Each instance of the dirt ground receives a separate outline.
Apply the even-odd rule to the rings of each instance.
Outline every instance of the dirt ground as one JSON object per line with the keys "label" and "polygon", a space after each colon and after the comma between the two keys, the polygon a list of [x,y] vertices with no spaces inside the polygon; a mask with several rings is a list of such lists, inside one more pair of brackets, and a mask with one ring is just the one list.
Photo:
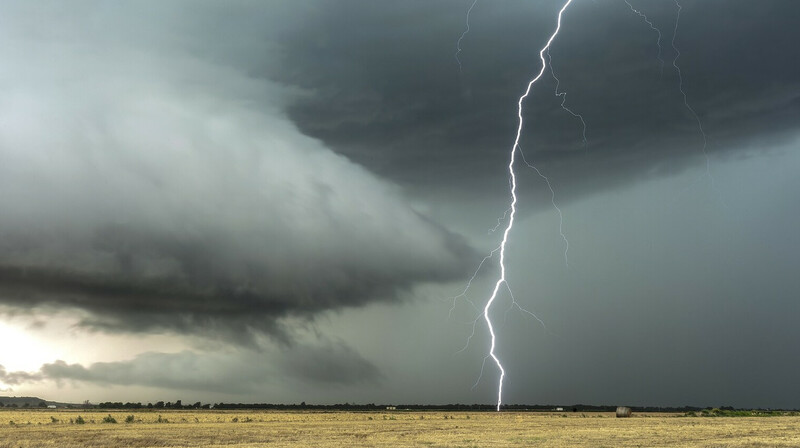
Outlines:
{"label": "dirt ground", "polygon": [[[356,446],[393,447],[515,447],[532,446],[557,447],[800,447],[800,417],[684,417],[672,414],[638,414],[626,419],[617,419],[610,413],[436,412],[287,412],[265,411],[138,411],[14,410],[0,410],[0,448],[57,447],[65,448],[80,447],[347,447]],[[118,423],[102,422],[110,414]],[[80,415],[85,424],[75,423]]]}

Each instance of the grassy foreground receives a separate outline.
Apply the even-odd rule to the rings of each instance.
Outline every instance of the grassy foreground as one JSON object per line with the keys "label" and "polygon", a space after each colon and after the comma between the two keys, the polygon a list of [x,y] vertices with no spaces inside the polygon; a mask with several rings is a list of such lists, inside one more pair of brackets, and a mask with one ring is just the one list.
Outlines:
{"label": "grassy foreground", "polygon": [[[800,447],[800,416],[726,418],[684,417],[673,414],[639,414],[627,419],[617,419],[611,413],[413,412],[395,411],[377,412],[181,411],[109,411],[43,410],[0,410],[0,448],[57,447],[234,447],[339,447],[362,446],[395,447],[437,446],[448,447],[507,447],[526,446],[567,447],[619,447],[623,446],[674,447]],[[79,416],[85,423],[75,424]]]}

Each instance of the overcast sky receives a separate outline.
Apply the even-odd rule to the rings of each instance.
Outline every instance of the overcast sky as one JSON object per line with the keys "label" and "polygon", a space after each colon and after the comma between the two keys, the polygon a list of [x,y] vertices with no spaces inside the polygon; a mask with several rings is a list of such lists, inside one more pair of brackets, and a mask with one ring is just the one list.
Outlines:
{"label": "overcast sky", "polygon": [[[509,203],[508,161],[517,126],[517,100],[542,66],[537,54],[554,30],[562,0],[478,1],[471,11],[466,35],[469,1],[301,1],[287,2],[3,2],[0,6],[0,311],[0,391],[64,401],[151,401],[493,403],[499,372],[484,361],[489,345],[486,325],[478,318],[499,273],[497,256],[484,263],[465,295],[461,294],[483,258],[499,244]],[[507,248],[508,283],[493,308],[500,358],[507,369],[504,403],[528,403],[800,407],[800,325],[800,241],[796,229],[800,227],[800,49],[800,4],[791,1],[685,0],[680,4],[658,0],[572,0],[550,52],[552,63],[525,102],[520,150],[539,173],[518,160],[518,214]]]}

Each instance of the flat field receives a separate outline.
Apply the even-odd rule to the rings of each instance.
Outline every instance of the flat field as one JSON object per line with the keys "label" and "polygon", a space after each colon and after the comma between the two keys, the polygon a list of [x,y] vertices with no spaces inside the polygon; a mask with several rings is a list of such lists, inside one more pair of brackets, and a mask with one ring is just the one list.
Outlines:
{"label": "flat field", "polygon": [[[611,413],[439,412],[288,412],[266,411],[144,411],[12,410],[0,410],[0,448],[62,447],[325,447],[375,446],[380,447],[513,447],[532,446],[555,447],[800,447],[800,417],[684,417],[673,414],[639,414],[627,419],[617,419]],[[110,414],[118,423],[102,422]],[[75,423],[80,415],[85,424]]]}

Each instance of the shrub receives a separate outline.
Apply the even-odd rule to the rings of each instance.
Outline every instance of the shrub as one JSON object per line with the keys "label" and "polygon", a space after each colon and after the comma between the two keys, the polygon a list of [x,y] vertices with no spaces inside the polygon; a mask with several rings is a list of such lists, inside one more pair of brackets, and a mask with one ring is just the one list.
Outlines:
{"label": "shrub", "polygon": [[86,423],[82,416],[78,416],[75,420],[75,424],[84,424]]}
{"label": "shrub", "polygon": [[115,418],[109,414],[107,416],[103,418],[102,422],[105,423],[109,423],[116,424],[117,422]]}
{"label": "shrub", "polygon": [[163,418],[161,415],[159,415],[157,420],[155,421],[158,423],[167,423],[169,422],[168,419]]}
{"label": "shrub", "polygon": [[128,415],[127,417],[126,415],[125,422],[128,423],[132,423],[136,420],[135,419],[134,415]]}
{"label": "shrub", "polygon": [[56,418],[52,416],[50,417],[51,419],[51,423],[56,424],[54,423],[59,423],[59,419]]}

